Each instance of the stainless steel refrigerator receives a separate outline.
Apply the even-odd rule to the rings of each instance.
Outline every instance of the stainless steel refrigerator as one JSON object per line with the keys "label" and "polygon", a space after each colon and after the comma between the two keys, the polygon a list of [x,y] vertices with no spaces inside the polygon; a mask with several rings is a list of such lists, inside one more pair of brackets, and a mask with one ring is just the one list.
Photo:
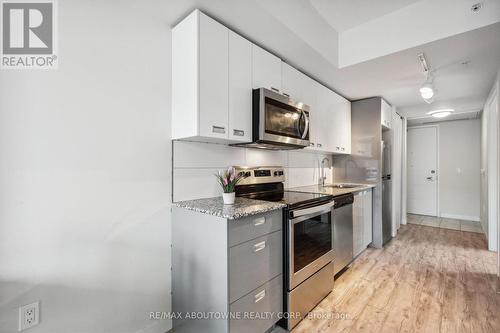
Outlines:
{"label": "stainless steel refrigerator", "polygon": [[[391,180],[382,180],[390,175],[391,163],[391,155],[390,151],[392,143],[391,130],[382,126],[381,116],[382,112],[382,100],[380,96],[351,102],[351,155],[334,155],[333,170],[333,181],[339,183],[363,183],[373,185],[372,196],[372,247],[381,248],[391,237],[392,230],[391,211],[392,200],[391,191]],[[382,146],[381,141],[386,142],[386,149]],[[382,168],[385,163],[385,169]]]}
{"label": "stainless steel refrigerator", "polygon": [[392,191],[391,168],[391,147],[390,142],[386,141],[382,141],[382,234],[383,244],[387,243],[392,237]]}

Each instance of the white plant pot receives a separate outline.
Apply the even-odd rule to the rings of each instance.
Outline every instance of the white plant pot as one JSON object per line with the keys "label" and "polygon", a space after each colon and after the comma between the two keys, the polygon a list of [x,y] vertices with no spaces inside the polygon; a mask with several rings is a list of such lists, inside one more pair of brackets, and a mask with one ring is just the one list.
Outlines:
{"label": "white plant pot", "polygon": [[223,201],[225,205],[231,205],[235,203],[235,192],[230,192],[232,193],[223,193]]}

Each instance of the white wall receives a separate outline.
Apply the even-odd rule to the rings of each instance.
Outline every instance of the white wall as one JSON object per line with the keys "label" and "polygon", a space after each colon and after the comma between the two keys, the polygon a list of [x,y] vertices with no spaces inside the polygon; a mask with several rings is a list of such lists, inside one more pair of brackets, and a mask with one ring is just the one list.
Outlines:
{"label": "white wall", "polygon": [[41,324],[31,329],[30,333],[104,332],[109,333],[140,332],[164,332],[170,328],[170,322],[149,320],[149,311],[170,311],[170,227],[169,216],[171,176],[170,114],[170,32],[168,15],[175,8],[166,1],[75,1],[59,0],[59,69],[52,71],[0,71],[0,333],[17,332],[17,307],[41,299]]}
{"label": "white wall", "polygon": [[[173,197],[174,201],[188,200],[209,197],[219,196],[221,192],[220,187],[216,181],[214,175],[217,171],[232,165],[237,166],[281,166],[285,167],[286,180],[285,187],[287,188],[317,184],[319,177],[319,166],[321,161],[325,156],[332,162],[332,155],[310,152],[305,150],[293,151],[275,151],[226,146],[225,145],[195,142],[175,141],[173,146],[174,166]],[[325,182],[330,183],[332,179],[332,169],[330,168],[325,171],[328,178]]]}
{"label": "white wall", "polygon": [[442,217],[446,217],[473,220],[479,221],[480,211],[480,151],[481,129],[480,120],[465,120],[463,121],[452,121],[439,123],[439,191],[440,213]]}

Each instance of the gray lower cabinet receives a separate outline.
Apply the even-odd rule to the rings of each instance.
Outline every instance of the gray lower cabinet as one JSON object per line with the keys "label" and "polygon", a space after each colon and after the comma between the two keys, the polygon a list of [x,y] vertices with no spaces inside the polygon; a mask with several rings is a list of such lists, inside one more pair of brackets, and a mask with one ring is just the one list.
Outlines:
{"label": "gray lower cabinet", "polygon": [[372,190],[370,189],[354,193],[353,214],[353,256],[355,257],[362,253],[372,241]]}
{"label": "gray lower cabinet", "polygon": [[[239,319],[230,319],[230,332],[246,333],[265,332],[279,320],[278,315],[282,311],[283,291],[283,280],[281,274],[273,279],[244,296],[230,305],[230,312],[235,315]],[[257,315],[261,317],[257,320],[252,317]]]}
{"label": "gray lower cabinet", "polygon": [[230,248],[229,255],[230,302],[233,302],[250,292],[257,286],[261,285],[273,278],[281,274],[283,262],[282,259],[282,251],[278,251],[282,246],[282,242],[283,236],[281,230],[269,234]]}
{"label": "gray lower cabinet", "polygon": [[[278,210],[234,220],[230,220],[177,207],[173,207],[172,215],[172,311],[181,313],[184,318],[174,319],[173,323],[175,332],[212,332],[217,333],[264,332],[270,328],[278,321],[277,314],[283,310],[282,262],[283,258],[282,211]],[[186,318],[186,313],[199,315],[198,319]]]}

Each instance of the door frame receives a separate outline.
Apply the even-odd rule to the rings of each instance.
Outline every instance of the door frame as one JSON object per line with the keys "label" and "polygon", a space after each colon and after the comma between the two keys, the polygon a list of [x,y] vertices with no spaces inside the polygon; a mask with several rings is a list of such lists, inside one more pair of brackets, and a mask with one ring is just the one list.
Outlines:
{"label": "door frame", "polygon": [[[439,200],[440,194],[440,128],[439,124],[434,124],[430,125],[423,125],[413,126],[407,127],[407,133],[412,129],[429,128],[436,128],[436,162],[437,170],[436,177],[437,175],[436,188],[436,217],[441,217],[440,204],[440,198]],[[408,145],[408,142],[405,143]],[[407,136],[408,138],[408,133]]]}
{"label": "door frame", "polygon": [[[487,112],[488,119],[486,126],[487,126],[486,149],[487,159],[486,170],[487,178],[486,191],[488,196],[487,200],[488,208],[486,213],[488,217],[488,231],[487,238],[489,250],[493,250],[492,242],[496,242],[496,249],[499,257],[498,260],[498,273],[500,277],[500,196],[498,192],[500,180],[500,155],[498,151],[500,144],[500,105],[498,83],[490,93],[485,103],[483,112]],[[496,107],[496,123],[491,123],[491,115],[492,113],[491,106]],[[493,131],[496,136],[496,140],[494,141],[490,139]],[[494,236],[491,231],[493,224],[496,229],[496,233]],[[493,152],[497,155],[495,160],[491,159],[491,153]],[[494,128],[490,129],[490,123]],[[494,165],[491,164],[493,160]]]}

